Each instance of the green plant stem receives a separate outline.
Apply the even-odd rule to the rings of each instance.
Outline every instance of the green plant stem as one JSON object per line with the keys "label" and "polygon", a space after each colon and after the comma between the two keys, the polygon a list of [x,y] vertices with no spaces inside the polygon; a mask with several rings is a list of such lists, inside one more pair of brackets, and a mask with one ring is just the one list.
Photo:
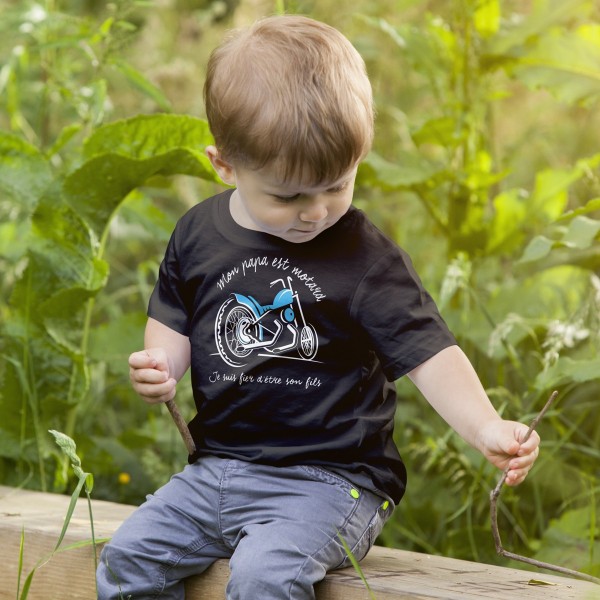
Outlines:
{"label": "green plant stem", "polygon": [[[73,406],[69,410],[66,421],[65,432],[69,437],[73,437],[75,429],[77,416],[80,406],[80,402],[74,404],[74,398],[75,390],[78,374],[76,365],[73,363],[69,384],[68,400],[67,401],[69,406]],[[80,347],[80,351],[85,368],[89,340],[89,336],[94,305],[95,298],[91,298],[87,300],[84,320],[84,324],[82,332],[82,339]]]}
{"label": "green plant stem", "polygon": [[47,491],[46,476],[43,447],[44,433],[40,424],[39,405],[35,378],[34,365],[32,364],[29,347],[29,340],[32,339],[31,326],[31,288],[32,278],[31,269],[27,269],[27,287],[25,307],[26,307],[25,322],[25,339],[23,345],[23,356],[21,365],[22,371],[21,375],[24,394],[22,401],[22,410],[20,438],[21,447],[23,448],[28,418],[27,404],[30,406],[38,454],[38,466],[42,491]]}
{"label": "green plant stem", "polygon": [[[73,364],[70,377],[68,399],[68,406],[74,405],[68,412],[65,428],[65,432],[69,437],[73,437],[75,429],[77,416],[80,406],[80,402],[74,404],[74,391],[78,374],[77,369],[75,364]],[[92,319],[95,303],[95,296],[87,300],[80,347],[80,353],[85,367],[87,356]],[[105,252],[110,230],[110,225],[120,205],[113,212],[108,220],[101,237],[96,254],[94,258],[99,261],[103,258]],[[88,280],[88,287],[92,287],[93,273],[91,269]]]}

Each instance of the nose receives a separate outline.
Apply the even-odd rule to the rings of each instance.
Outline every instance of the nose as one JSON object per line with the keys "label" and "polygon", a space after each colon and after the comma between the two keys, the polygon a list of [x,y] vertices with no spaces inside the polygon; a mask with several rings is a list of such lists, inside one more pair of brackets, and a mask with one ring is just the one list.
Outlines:
{"label": "nose", "polygon": [[323,199],[316,197],[312,197],[305,202],[300,211],[299,216],[300,220],[307,223],[317,223],[322,221],[327,217],[328,213],[327,206]]}

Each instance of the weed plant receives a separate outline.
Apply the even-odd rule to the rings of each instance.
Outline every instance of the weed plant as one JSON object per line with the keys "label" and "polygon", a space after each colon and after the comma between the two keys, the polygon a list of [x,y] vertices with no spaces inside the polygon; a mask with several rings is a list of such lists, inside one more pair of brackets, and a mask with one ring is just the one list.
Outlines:
{"label": "weed plant", "polygon": [[[26,549],[26,540],[24,528],[21,535],[16,596],[17,600],[26,600],[28,596],[33,579],[38,570],[49,562],[56,553],[66,551],[91,545],[93,549],[93,566],[97,569],[97,559],[96,548],[98,543],[105,542],[105,539],[97,539],[95,533],[91,497],[94,484],[93,475],[83,471],[81,461],[76,452],[76,446],[74,441],[63,433],[52,430],[50,432],[64,455],[69,461],[74,474],[78,481],[77,485],[71,496],[70,502],[63,522],[62,529],[54,548],[49,554],[41,558],[27,575],[21,586],[23,572],[24,556]],[[65,536],[82,489],[86,493],[91,535],[90,540],[83,540],[66,546],[62,545]]]}

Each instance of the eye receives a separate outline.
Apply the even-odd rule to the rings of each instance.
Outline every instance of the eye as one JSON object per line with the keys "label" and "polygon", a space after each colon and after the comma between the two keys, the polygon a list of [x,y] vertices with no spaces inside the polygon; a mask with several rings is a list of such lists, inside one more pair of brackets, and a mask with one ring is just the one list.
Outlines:
{"label": "eye", "polygon": [[348,186],[348,182],[344,182],[334,187],[328,189],[327,192],[333,194],[341,193]]}
{"label": "eye", "polygon": [[292,202],[300,197],[300,193],[289,196],[285,196],[273,195],[273,197],[277,199],[279,201],[284,203],[288,202]]}

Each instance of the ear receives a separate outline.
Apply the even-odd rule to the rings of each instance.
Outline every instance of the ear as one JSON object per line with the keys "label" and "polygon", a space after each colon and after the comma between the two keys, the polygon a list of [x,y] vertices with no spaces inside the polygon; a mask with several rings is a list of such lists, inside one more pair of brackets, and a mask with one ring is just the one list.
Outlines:
{"label": "ear", "polygon": [[216,147],[211,145],[212,146],[207,146],[205,152],[216,172],[223,182],[229,185],[235,185],[236,181],[235,173],[235,169],[233,165],[225,160],[221,155],[220,151]]}

